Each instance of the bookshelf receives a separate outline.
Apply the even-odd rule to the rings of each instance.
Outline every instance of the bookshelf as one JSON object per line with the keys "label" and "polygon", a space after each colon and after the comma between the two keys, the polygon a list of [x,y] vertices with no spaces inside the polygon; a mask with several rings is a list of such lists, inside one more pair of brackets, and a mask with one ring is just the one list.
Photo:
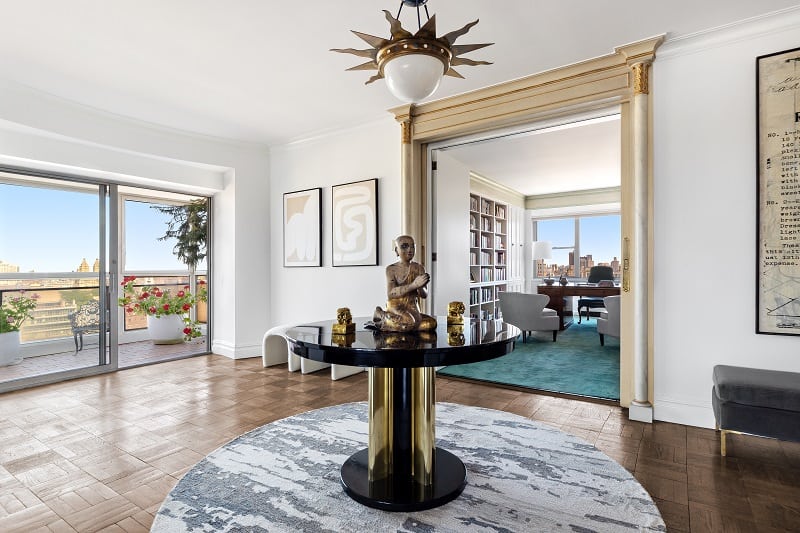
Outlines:
{"label": "bookshelf", "polygon": [[511,213],[509,205],[475,193],[469,193],[470,208],[469,212],[470,222],[470,289],[469,314],[473,317],[485,319],[499,318],[499,293],[507,289],[509,258],[509,218]]}

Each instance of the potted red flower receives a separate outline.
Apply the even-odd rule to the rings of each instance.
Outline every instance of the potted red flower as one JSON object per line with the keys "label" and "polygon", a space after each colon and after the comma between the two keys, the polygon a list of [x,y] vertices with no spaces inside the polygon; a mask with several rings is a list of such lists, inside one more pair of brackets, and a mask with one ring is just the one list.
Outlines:
{"label": "potted red flower", "polygon": [[136,276],[126,276],[121,283],[123,296],[118,299],[119,306],[124,308],[126,313],[132,313],[147,316],[148,326],[153,344],[167,344],[178,343],[201,336],[199,323],[189,318],[189,312],[198,301],[207,302],[207,290],[205,281],[199,281],[197,295],[191,294],[189,284],[179,290],[169,289],[162,289],[157,286],[135,286]]}

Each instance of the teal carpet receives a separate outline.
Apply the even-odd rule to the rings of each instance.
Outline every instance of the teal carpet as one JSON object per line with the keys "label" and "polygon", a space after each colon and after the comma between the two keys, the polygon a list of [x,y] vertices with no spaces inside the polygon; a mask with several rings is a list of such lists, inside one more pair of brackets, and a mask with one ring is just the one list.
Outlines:
{"label": "teal carpet", "polygon": [[529,336],[525,344],[519,336],[513,352],[500,358],[471,364],[446,367],[438,371],[439,375],[459,377],[549,391],[613,400],[619,400],[619,339],[606,336],[604,346],[600,346],[599,339],[596,329],[596,318],[578,324],[576,320],[566,331],[559,332],[557,342],[552,342],[552,332],[537,332]]}

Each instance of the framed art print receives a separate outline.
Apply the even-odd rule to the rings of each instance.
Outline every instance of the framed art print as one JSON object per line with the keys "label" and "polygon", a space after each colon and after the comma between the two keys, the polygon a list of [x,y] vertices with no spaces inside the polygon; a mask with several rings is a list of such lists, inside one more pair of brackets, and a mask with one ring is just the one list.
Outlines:
{"label": "framed art print", "polygon": [[378,179],[371,179],[362,181],[332,186],[332,262],[333,266],[373,266],[378,264]]}
{"label": "framed art print", "polygon": [[284,193],[284,267],[317,267],[322,266],[322,260],[321,245],[322,241],[321,220],[321,187],[294,192]]}
{"label": "framed art print", "polygon": [[800,335],[800,48],[757,57],[756,62],[757,82],[758,204],[757,215],[757,316],[756,333]]}

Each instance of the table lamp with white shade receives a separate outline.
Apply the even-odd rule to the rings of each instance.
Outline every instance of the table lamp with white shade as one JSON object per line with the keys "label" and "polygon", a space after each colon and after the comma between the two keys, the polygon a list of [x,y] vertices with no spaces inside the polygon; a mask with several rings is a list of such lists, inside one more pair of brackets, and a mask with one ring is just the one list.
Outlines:
{"label": "table lamp with white shade", "polygon": [[[550,241],[535,241],[533,247],[533,261],[541,260],[550,259],[552,258],[552,245]],[[548,285],[552,285],[554,282],[553,278],[548,277],[543,279],[543,282]]]}

